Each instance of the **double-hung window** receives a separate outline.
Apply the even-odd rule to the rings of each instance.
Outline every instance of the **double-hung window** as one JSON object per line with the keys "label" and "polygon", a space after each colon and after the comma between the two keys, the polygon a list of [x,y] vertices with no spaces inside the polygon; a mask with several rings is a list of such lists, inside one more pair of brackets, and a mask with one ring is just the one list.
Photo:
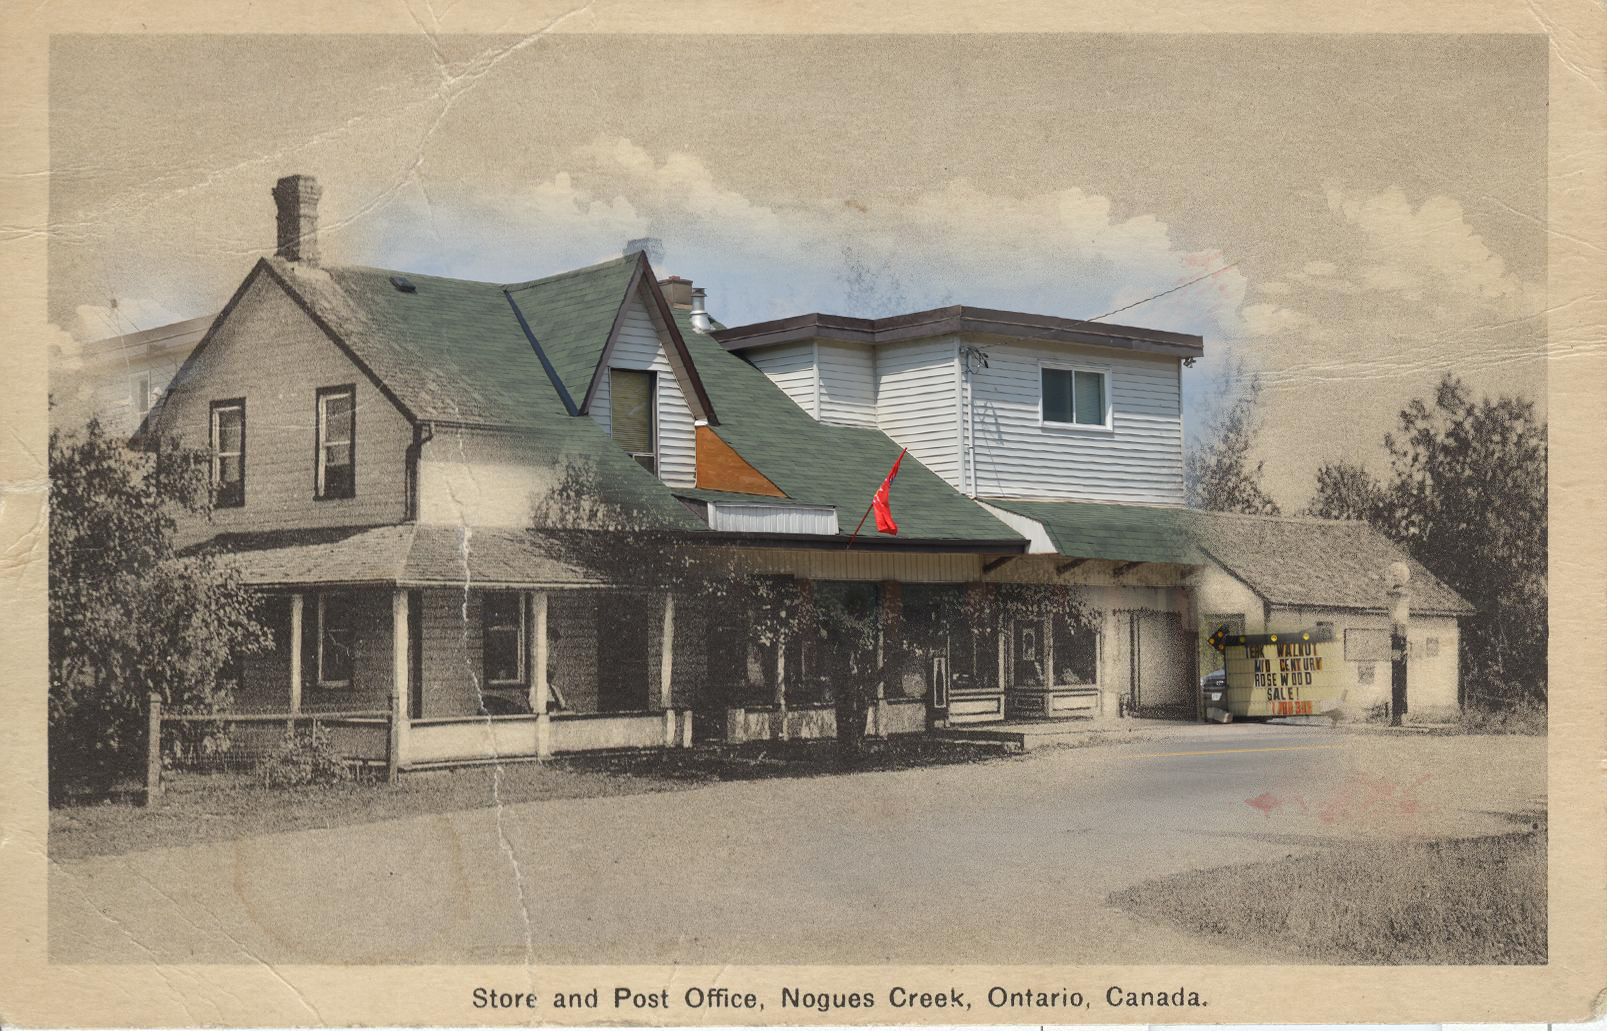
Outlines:
{"label": "double-hung window", "polygon": [[315,497],[319,499],[350,498],[355,495],[355,385],[318,389],[316,402],[317,440]]}
{"label": "double-hung window", "polygon": [[130,400],[134,421],[137,424],[143,421],[149,413],[152,405],[152,388],[151,375],[148,371],[130,376]]}
{"label": "double-hung window", "polygon": [[610,420],[611,434],[615,441],[643,467],[656,474],[655,421],[656,373],[648,371],[610,369],[611,409]]}
{"label": "double-hung window", "polygon": [[335,593],[320,593],[318,597],[317,618],[317,681],[320,687],[343,688],[351,685],[356,631],[351,596]]}
{"label": "double-hung window", "polygon": [[483,595],[482,608],[483,636],[483,668],[486,685],[525,684],[525,618],[524,595],[519,592],[489,592]]}
{"label": "double-hung window", "polygon": [[212,459],[211,475],[214,506],[220,508],[242,507],[245,499],[245,463],[246,449],[245,422],[245,400],[242,398],[212,402],[210,435]]}
{"label": "double-hung window", "polygon": [[1110,428],[1109,375],[1104,370],[1042,365],[1041,370],[1041,419],[1043,424]]}

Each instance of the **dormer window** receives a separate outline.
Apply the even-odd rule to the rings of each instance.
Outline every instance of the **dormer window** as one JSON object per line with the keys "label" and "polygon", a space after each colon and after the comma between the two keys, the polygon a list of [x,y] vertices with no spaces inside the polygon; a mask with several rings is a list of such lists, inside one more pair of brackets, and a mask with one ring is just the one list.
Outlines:
{"label": "dormer window", "polygon": [[214,508],[242,507],[244,503],[245,455],[245,400],[239,399],[212,402],[210,432],[212,460],[211,476]]}
{"label": "dormer window", "polygon": [[1110,411],[1109,374],[1105,369],[1045,365],[1041,365],[1041,423],[1046,426],[1109,428],[1111,424]]}
{"label": "dormer window", "polygon": [[611,408],[610,423],[612,438],[640,464],[650,472],[657,473],[655,416],[656,374],[649,371],[610,369]]}
{"label": "dormer window", "polygon": [[353,498],[355,491],[355,385],[318,389],[316,402],[317,432],[315,497],[319,499]]}

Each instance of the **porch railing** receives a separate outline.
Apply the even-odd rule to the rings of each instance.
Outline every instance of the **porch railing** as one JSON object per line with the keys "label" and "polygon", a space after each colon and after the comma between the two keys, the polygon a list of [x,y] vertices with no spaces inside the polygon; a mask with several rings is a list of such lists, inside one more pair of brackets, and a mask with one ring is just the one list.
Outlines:
{"label": "porch railing", "polygon": [[160,694],[149,697],[145,791],[147,805],[157,804],[162,796],[164,771],[216,773],[254,771],[284,748],[287,735],[326,733],[328,746],[345,763],[377,770],[384,767],[388,781],[395,782],[400,764],[392,731],[393,715],[387,711],[371,710],[264,713],[228,713],[196,714],[165,711]]}

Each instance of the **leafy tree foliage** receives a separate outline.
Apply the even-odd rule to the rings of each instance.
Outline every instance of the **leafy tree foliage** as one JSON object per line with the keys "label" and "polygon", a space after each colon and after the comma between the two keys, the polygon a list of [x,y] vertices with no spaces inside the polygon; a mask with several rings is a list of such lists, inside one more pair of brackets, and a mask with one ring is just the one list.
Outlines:
{"label": "leafy tree foliage", "polygon": [[1438,384],[1432,404],[1415,398],[1400,413],[1399,430],[1383,438],[1391,463],[1390,479],[1380,484],[1356,464],[1334,463],[1319,470],[1317,493],[1308,507],[1312,514],[1366,520],[1396,541],[1431,572],[1463,595],[1479,612],[1463,622],[1464,681],[1474,702],[1503,705],[1544,700],[1546,692],[1547,433],[1531,402],[1508,398],[1474,400],[1461,380],[1447,373]]}
{"label": "leafy tree foliage", "polygon": [[50,438],[49,761],[52,795],[59,798],[70,785],[105,791],[121,776],[139,768],[145,745],[147,697],[155,691],[173,711],[203,713],[225,707],[231,697],[227,669],[234,658],[269,646],[269,636],[254,617],[255,597],[235,576],[204,557],[180,558],[175,553],[176,516],[182,511],[201,513],[209,507],[205,455],[165,446],[148,455],[132,455],[94,420],[80,436]]}
{"label": "leafy tree foliage", "polygon": [[1190,448],[1185,460],[1185,486],[1188,506],[1214,511],[1269,515],[1279,514],[1279,506],[1261,487],[1264,462],[1250,462],[1260,427],[1258,411],[1262,385],[1258,375],[1250,378],[1243,392],[1225,408],[1219,408],[1208,423],[1202,441]]}

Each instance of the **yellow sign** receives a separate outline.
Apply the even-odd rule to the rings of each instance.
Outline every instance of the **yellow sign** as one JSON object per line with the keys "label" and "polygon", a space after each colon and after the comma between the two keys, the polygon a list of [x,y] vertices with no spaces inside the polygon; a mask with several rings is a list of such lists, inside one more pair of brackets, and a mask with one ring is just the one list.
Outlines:
{"label": "yellow sign", "polygon": [[1267,635],[1242,643],[1230,639],[1223,648],[1227,686],[1223,708],[1237,716],[1252,717],[1315,715],[1337,708],[1346,686],[1341,663],[1331,641],[1320,642],[1289,635],[1293,640],[1274,642]]}

